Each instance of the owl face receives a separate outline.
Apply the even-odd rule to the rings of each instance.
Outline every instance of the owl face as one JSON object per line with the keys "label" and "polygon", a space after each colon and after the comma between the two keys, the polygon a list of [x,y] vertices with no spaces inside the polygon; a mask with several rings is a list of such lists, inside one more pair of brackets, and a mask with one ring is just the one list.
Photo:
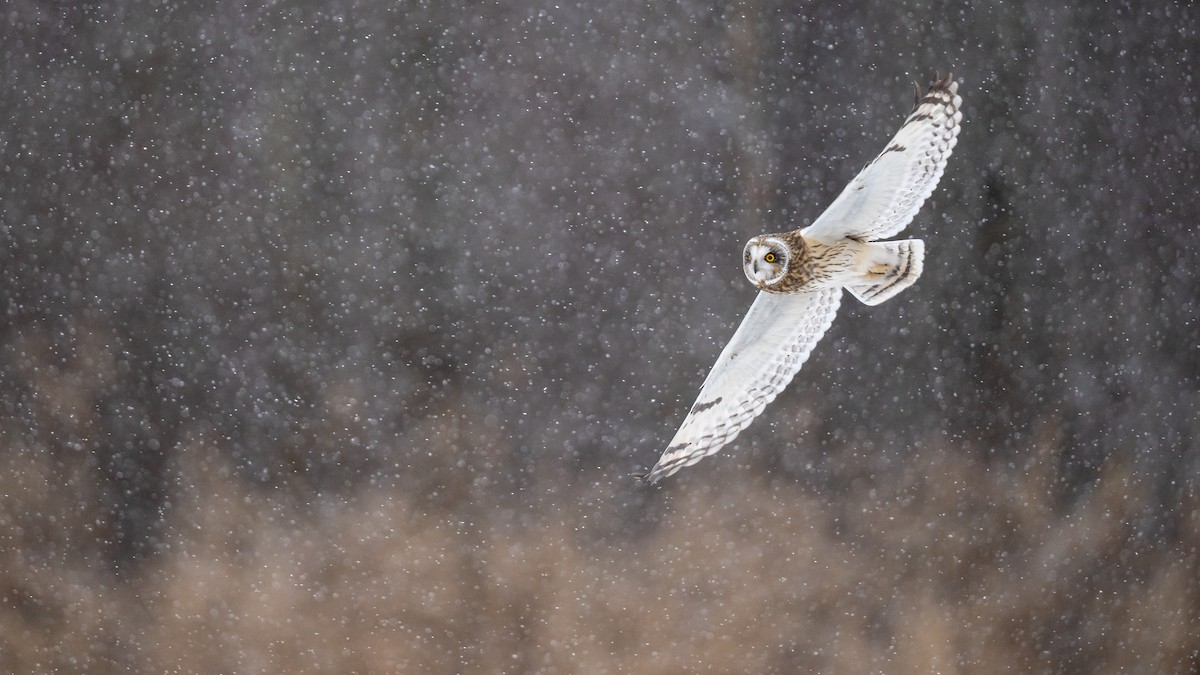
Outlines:
{"label": "owl face", "polygon": [[759,236],[752,239],[745,245],[743,260],[745,274],[752,283],[761,288],[774,284],[784,277],[787,271],[790,258],[790,251],[785,243],[774,237]]}

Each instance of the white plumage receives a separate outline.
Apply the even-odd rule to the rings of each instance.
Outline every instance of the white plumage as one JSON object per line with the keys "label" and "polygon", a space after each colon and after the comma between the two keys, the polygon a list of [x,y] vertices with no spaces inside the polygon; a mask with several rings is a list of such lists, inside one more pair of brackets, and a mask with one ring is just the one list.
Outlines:
{"label": "white plumage", "polygon": [[922,240],[875,242],[898,233],[909,223],[936,186],[957,139],[962,117],[956,82],[949,76],[935,81],[885,149],[853,179],[832,204],[811,226],[792,232],[754,237],[744,248],[744,272],[761,291],[729,343],[724,348],[683,423],[645,480],[652,483],[719,450],[737,436],[787,386],[832,322],[844,287],[869,306],[883,302],[913,283],[922,273],[924,248]]}
{"label": "white plumage", "polygon": [[886,148],[852,180],[834,202],[802,233],[808,237],[847,236],[870,241],[893,236],[905,228],[937,186],[958,136],[962,117],[961,97],[957,96],[957,83],[948,75],[946,79],[936,82],[918,104]]}

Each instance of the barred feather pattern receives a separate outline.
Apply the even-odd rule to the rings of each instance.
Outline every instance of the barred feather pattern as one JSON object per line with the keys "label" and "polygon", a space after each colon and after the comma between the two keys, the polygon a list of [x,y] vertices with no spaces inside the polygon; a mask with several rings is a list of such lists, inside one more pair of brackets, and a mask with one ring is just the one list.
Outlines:
{"label": "barred feather pattern", "polygon": [[905,228],[937,186],[960,132],[962,98],[957,94],[958,85],[949,74],[945,79],[936,79],[883,151],[856,176],[823,214],[801,233],[804,237],[821,239],[845,237],[871,241],[893,236]]}
{"label": "barred feather pattern", "polygon": [[653,483],[720,450],[746,428],[790,382],[809,356],[813,348],[830,327],[840,302],[841,288],[823,287],[786,295],[760,292],[735,334],[720,356],[704,383],[693,407],[658,462],[644,478],[648,483]]}

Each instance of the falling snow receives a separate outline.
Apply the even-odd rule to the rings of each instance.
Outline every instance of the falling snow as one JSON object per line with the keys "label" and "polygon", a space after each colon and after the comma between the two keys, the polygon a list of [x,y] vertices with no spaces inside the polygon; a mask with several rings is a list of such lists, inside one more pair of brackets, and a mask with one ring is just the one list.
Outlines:
{"label": "falling snow", "polygon": [[[0,25],[0,310],[0,671],[17,672],[1175,672],[1200,669],[1200,237],[1199,10],[1190,3],[999,3],[978,9],[942,2],[446,2],[403,0],[54,3],[14,0]],[[950,69],[961,83],[964,128],[941,185],[907,232],[926,241],[925,275],[897,300],[872,308],[851,302],[789,389],[723,453],[650,489],[630,477],[655,462],[754,294],[739,268],[745,240],[811,222],[909,113],[913,85]]]}

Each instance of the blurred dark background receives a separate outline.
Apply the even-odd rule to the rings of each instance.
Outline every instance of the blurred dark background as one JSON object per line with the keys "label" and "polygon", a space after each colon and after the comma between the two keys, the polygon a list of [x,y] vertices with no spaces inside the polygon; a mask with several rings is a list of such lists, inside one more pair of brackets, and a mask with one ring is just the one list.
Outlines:
{"label": "blurred dark background", "polygon": [[[0,312],[0,669],[11,671],[450,672],[1196,672],[1200,667],[1200,434],[1199,125],[1200,13],[1192,3],[1054,3],[842,2],[40,2],[8,3],[0,32]],[[927,241],[925,276],[909,291],[874,309],[850,301],[792,386],[727,450],[650,490],[629,478],[655,461],[754,295],[739,269],[745,239],[809,223],[889,138],[912,106],[912,81],[954,70],[964,102],[964,130],[940,186],[906,233]]]}

